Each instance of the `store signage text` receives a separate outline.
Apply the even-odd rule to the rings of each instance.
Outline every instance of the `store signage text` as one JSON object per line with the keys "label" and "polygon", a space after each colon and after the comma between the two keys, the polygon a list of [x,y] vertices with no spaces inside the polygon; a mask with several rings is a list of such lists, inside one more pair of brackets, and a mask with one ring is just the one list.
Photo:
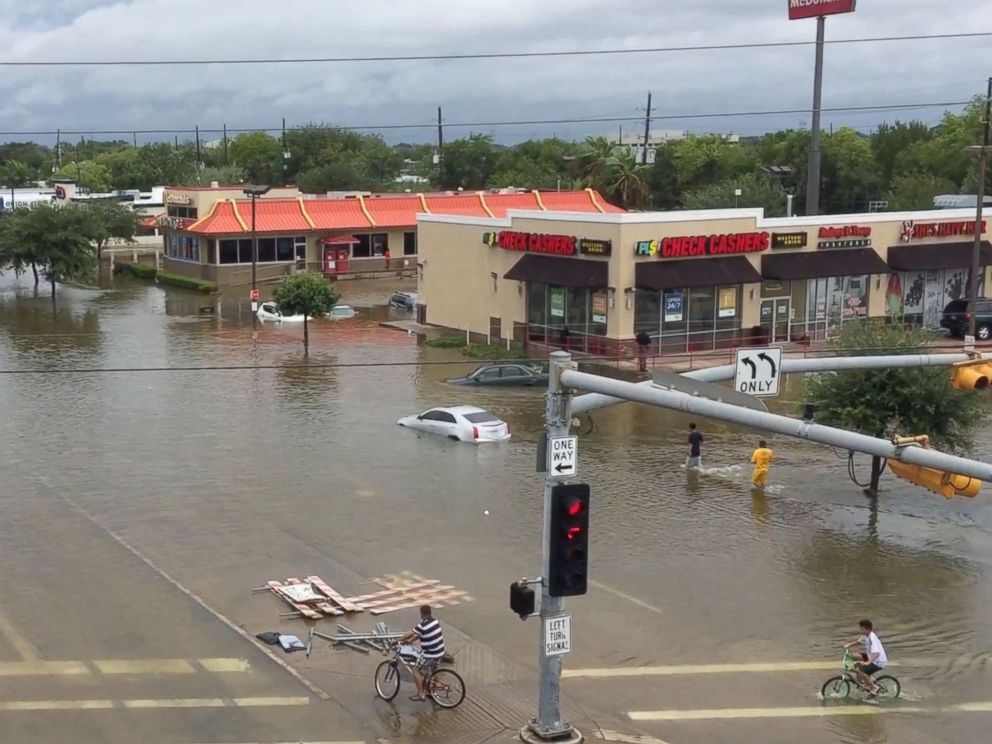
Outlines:
{"label": "store signage text", "polygon": [[807,232],[790,232],[788,233],[772,233],[771,240],[771,249],[800,248],[807,246]]}
{"label": "store signage text", "polygon": [[864,248],[871,247],[871,237],[872,228],[868,226],[849,225],[837,227],[820,227],[818,233],[818,248],[824,249],[847,248]]}
{"label": "store signage text", "polygon": [[793,20],[809,18],[834,14],[855,12],[856,0],[788,0],[789,19]]}
{"label": "store signage text", "polygon": [[[967,221],[932,223],[916,223],[904,220],[901,237],[901,242],[908,242],[912,240],[943,237],[966,236],[973,236],[975,232],[976,221]],[[981,233],[987,232],[987,222],[983,220],[981,224]]]}
{"label": "store signage text", "polygon": [[172,193],[166,195],[166,203],[168,204],[187,205],[192,204],[192,197],[187,194],[170,194]]}
{"label": "store signage text", "polygon": [[674,258],[759,252],[769,249],[770,234],[766,232],[702,235],[667,238],[660,240],[639,241],[635,246],[635,256],[646,256],[664,258]]}
{"label": "store signage text", "polygon": [[612,244],[611,240],[582,239],[579,242],[579,250],[583,255],[598,256],[610,256],[612,253]]}
{"label": "store signage text", "polygon": [[483,240],[486,245],[499,247],[508,250],[571,256],[577,254],[577,239],[572,236],[528,233],[512,231],[501,231],[496,233],[490,232],[484,233]]}

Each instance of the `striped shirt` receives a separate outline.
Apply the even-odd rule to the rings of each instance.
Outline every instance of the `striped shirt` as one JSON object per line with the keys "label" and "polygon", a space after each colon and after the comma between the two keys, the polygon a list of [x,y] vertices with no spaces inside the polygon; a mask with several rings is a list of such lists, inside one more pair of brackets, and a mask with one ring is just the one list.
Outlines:
{"label": "striped shirt", "polygon": [[420,622],[413,630],[420,639],[421,648],[424,657],[428,659],[439,659],[443,657],[445,653],[443,634],[439,621],[432,617],[428,617]]}

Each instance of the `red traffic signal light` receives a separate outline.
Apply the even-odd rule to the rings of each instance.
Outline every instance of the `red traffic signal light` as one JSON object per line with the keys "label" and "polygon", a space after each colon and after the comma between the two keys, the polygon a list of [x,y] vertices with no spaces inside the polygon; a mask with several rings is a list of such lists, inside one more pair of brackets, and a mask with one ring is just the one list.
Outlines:
{"label": "red traffic signal light", "polygon": [[575,596],[586,594],[587,588],[588,540],[590,490],[588,484],[559,484],[552,488],[547,582],[551,597]]}

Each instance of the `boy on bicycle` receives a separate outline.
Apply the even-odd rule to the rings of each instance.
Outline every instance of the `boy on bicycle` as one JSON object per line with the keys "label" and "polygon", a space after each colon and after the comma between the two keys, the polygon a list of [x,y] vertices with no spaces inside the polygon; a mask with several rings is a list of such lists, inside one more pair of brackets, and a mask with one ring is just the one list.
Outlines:
{"label": "boy on bicycle", "polygon": [[854,640],[844,645],[845,649],[855,645],[863,646],[862,661],[855,665],[854,672],[860,684],[869,689],[869,699],[874,699],[880,689],[872,677],[887,666],[888,659],[884,648],[878,636],[873,630],[873,623],[868,619],[862,619],[859,623],[860,635]]}

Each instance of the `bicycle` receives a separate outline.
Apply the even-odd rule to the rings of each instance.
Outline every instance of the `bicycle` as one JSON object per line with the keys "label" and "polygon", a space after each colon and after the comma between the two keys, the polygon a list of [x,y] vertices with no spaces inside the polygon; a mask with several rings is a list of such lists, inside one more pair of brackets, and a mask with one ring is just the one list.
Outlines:
{"label": "bicycle", "polygon": [[[855,666],[858,661],[849,649],[845,648],[843,659],[844,670],[842,674],[828,679],[821,688],[821,699],[845,699],[850,696],[852,684],[863,693],[870,694],[870,688],[859,681],[855,673]],[[890,675],[881,675],[873,678],[879,688],[876,697],[881,698],[898,698],[901,692],[901,685],[897,678]]]}
{"label": "bicycle", "polygon": [[[393,657],[382,662],[376,668],[374,679],[375,690],[378,696],[385,701],[391,701],[397,696],[402,681],[414,682],[413,671],[420,657],[420,652],[412,645],[390,644],[394,651]],[[456,708],[465,698],[466,690],[465,683],[458,673],[448,668],[440,667],[435,669],[427,680],[427,694],[438,706],[448,709]]]}

